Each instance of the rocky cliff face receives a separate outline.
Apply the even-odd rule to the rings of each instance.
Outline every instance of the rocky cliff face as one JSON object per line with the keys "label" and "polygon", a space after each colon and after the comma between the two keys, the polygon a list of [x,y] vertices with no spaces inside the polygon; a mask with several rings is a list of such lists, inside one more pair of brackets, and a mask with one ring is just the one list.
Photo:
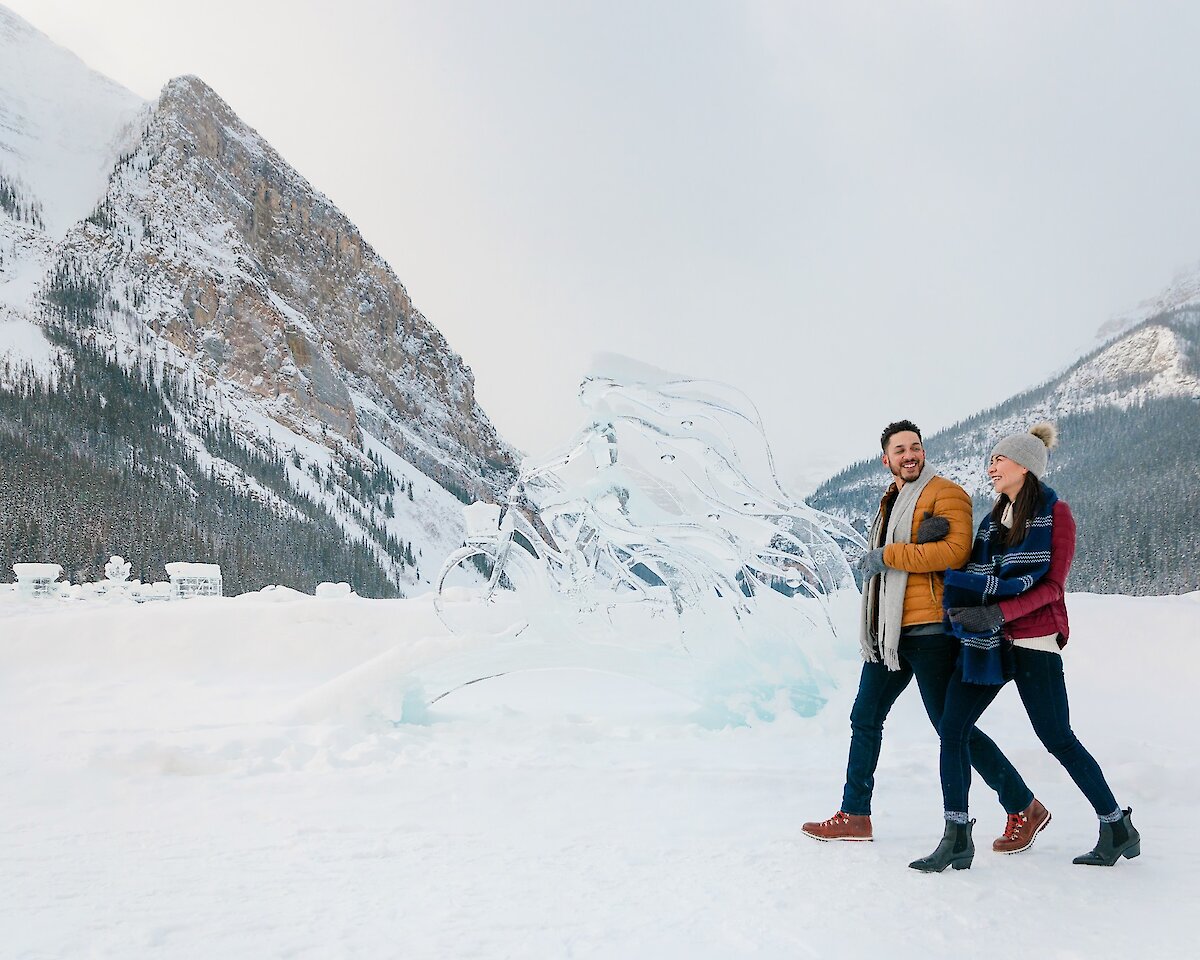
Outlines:
{"label": "rocky cliff face", "polygon": [[508,483],[514,458],[474,399],[473,375],[439,332],[415,308],[405,288],[351,222],[233,114],[228,105],[199,79],[186,77],[169,82],[148,118],[137,148],[120,160],[97,212],[68,236],[64,256],[78,256],[102,281],[121,314],[148,324],[212,379],[228,382],[269,409],[272,418],[311,438],[330,430],[361,449],[360,423],[437,482],[473,496],[489,497]]}

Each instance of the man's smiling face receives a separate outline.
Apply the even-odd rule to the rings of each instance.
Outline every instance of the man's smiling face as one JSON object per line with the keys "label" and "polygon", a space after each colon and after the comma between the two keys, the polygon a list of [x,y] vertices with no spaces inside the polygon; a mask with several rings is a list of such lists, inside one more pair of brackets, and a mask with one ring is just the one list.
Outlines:
{"label": "man's smiling face", "polygon": [[901,431],[891,436],[888,441],[888,446],[882,457],[884,466],[903,484],[916,480],[920,475],[925,463],[925,453],[920,437],[914,431]]}

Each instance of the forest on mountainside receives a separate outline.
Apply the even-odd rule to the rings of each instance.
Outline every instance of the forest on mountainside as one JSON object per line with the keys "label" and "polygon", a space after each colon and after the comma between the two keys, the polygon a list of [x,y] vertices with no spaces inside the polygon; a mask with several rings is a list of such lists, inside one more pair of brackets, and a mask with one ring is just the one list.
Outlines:
{"label": "forest on mountainside", "polygon": [[[226,593],[236,594],[279,583],[310,592],[321,581],[347,581],[363,596],[388,597],[401,594],[369,544],[349,538],[324,506],[290,487],[280,458],[242,445],[227,421],[206,423],[200,438],[208,454],[233,462],[262,486],[231,485],[202,461],[178,427],[170,404],[196,385],[174,378],[157,379],[152,369],[127,368],[88,342],[85,331],[51,323],[46,334],[63,350],[49,383],[31,371],[7,371],[0,387],[0,569],[9,570],[14,562],[57,562],[74,582],[100,579],[110,554],[121,554],[132,563],[131,576],[146,582],[166,579],[164,564],[177,559],[221,564]],[[339,483],[370,489],[389,508],[396,481],[381,465],[369,474],[359,468],[338,476]],[[384,548],[398,564],[416,565],[411,546],[389,537]]]}
{"label": "forest on mountainside", "polygon": [[[1143,595],[1180,593],[1200,589],[1200,426],[1200,402],[1184,397],[1160,397],[1122,407],[1110,406],[1057,419],[1059,444],[1051,455],[1045,481],[1070,505],[1077,524],[1077,549],[1067,587],[1073,591]],[[808,500],[813,507],[851,517],[864,530],[890,480],[878,460],[860,462],[824,485]],[[931,463],[940,463],[940,451],[956,447],[961,425],[927,438],[926,446]],[[973,494],[976,527],[995,501],[989,490]],[[980,447],[978,457],[984,458],[988,451]]]}
{"label": "forest on mountainside", "polygon": [[[1184,593],[1200,588],[1200,398],[1170,391],[1180,389],[1175,377],[1200,378],[1200,307],[1186,306],[1142,321],[1083,357],[1057,377],[925,437],[926,454],[936,468],[955,478],[977,476],[984,489],[973,490],[976,526],[994,501],[990,486],[978,470],[1000,432],[1027,427],[1048,416],[1057,423],[1059,438],[1044,479],[1070,505],[1077,524],[1077,550],[1068,582],[1071,591],[1144,595]],[[846,518],[865,531],[890,478],[875,456],[847,467],[816,490],[808,503]],[[1171,367],[1172,353],[1162,360],[1138,355],[1147,346],[1129,347],[1146,328],[1169,330],[1168,339],[1151,341],[1151,346],[1166,344],[1179,363]],[[1088,375],[1083,381],[1070,379],[1085,367]],[[1096,367],[1094,362],[1104,354],[1113,361]]]}
{"label": "forest on mountainside", "polygon": [[[1077,525],[1077,549],[1068,584],[1068,590],[1139,595],[1184,593],[1200,588],[1200,403],[1185,397],[1162,397],[1126,408],[1108,407],[1064,418],[1059,425],[1064,439],[1050,459],[1054,465],[1045,479],[1071,506]],[[991,506],[991,498],[976,498],[976,518]]]}

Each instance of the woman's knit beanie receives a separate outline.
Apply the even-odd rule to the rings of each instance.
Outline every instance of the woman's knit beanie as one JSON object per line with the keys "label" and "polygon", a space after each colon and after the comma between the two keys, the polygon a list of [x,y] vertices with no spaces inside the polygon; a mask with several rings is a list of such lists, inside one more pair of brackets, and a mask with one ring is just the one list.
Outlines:
{"label": "woman's knit beanie", "polygon": [[1028,432],[1013,434],[1002,439],[996,444],[991,453],[991,457],[1001,455],[1028,469],[1040,480],[1047,469],[1048,452],[1057,442],[1057,430],[1053,423],[1041,422],[1032,426]]}

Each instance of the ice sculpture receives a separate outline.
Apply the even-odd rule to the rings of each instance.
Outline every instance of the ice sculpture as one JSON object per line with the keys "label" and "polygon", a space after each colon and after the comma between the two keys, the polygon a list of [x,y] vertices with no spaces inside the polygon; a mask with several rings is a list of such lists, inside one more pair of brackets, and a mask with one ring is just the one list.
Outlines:
{"label": "ice sculpture", "polygon": [[124,585],[128,580],[131,569],[131,564],[122,557],[118,555],[112,555],[105,567],[105,574],[108,582],[112,585]]}
{"label": "ice sculpture", "polygon": [[495,641],[428,671],[429,682],[447,688],[495,674],[546,666],[584,666],[630,673],[682,692],[705,704],[772,700],[784,689],[795,708],[809,714],[822,702],[823,669],[833,631],[827,603],[839,590],[855,588],[844,550],[864,546],[853,528],[788,496],[781,488],[758,411],[743,393],[719,382],[679,379],[624,358],[600,357],[579,390],[589,423],[561,450],[536,462],[526,461],[503,506],[477,502],[466,509],[468,542],[443,565],[435,606],[444,623],[459,637],[488,633]]}

